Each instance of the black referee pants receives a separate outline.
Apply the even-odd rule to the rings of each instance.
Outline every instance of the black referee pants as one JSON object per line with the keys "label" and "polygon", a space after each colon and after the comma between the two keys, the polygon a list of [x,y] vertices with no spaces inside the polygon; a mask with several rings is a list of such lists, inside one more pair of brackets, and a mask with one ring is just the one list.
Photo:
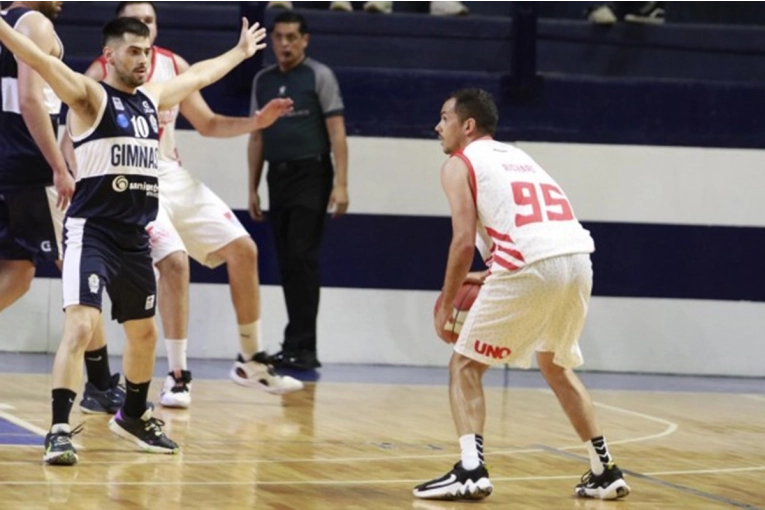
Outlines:
{"label": "black referee pants", "polygon": [[289,320],[284,335],[283,352],[293,354],[316,354],[316,328],[320,291],[319,255],[327,214],[328,203],[334,181],[334,170],[329,154],[306,159],[278,162],[270,162],[267,178],[269,189],[269,217],[274,235],[282,286]]}

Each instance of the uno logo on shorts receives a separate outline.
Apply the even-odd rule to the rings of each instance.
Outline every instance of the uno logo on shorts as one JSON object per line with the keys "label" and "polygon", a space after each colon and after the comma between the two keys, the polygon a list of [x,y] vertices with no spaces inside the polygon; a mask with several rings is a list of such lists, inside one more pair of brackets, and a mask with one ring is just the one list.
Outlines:
{"label": "uno logo on shorts", "polygon": [[129,182],[125,176],[120,175],[116,177],[113,181],[112,186],[114,191],[119,192],[123,192],[129,188]]}
{"label": "uno logo on shorts", "polygon": [[506,347],[500,347],[485,343],[479,340],[475,340],[474,346],[474,350],[479,354],[496,359],[503,359],[509,356],[512,352],[512,350]]}

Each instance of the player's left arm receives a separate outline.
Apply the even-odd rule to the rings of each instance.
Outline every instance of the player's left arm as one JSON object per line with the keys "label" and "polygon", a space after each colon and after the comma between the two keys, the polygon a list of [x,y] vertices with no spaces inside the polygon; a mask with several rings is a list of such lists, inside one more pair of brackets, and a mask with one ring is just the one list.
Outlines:
{"label": "player's left arm", "polygon": [[347,210],[349,205],[348,182],[348,150],[346,130],[343,115],[333,115],[326,118],[326,125],[331,145],[331,149],[334,157],[335,171],[334,185],[330,197],[329,208],[332,212],[332,216],[336,218],[343,215]]}
{"label": "player's left arm", "polygon": [[[225,138],[238,136],[268,127],[281,117],[293,109],[293,101],[288,98],[278,98],[272,100],[250,117],[234,117],[217,114],[208,105],[199,91],[196,91],[180,103],[180,112],[201,135],[208,137]],[[179,74],[188,71],[190,67],[187,61],[178,55],[174,55]]]}
{"label": "player's left arm", "polygon": [[436,316],[436,328],[439,335],[446,340],[441,333],[445,324],[452,312],[452,304],[460,287],[465,279],[474,259],[477,212],[471,190],[468,167],[462,159],[457,157],[450,157],[442,167],[441,176],[442,185],[450,206],[452,221],[452,234],[442,292],[443,296],[441,307]]}
{"label": "player's left arm", "polygon": [[257,23],[250,27],[247,19],[243,18],[239,41],[234,48],[214,58],[199,62],[189,67],[187,71],[165,82],[147,84],[144,90],[156,99],[160,110],[167,110],[179,104],[193,93],[218,81],[244,60],[249,58],[266,46],[262,41],[265,37],[265,29],[260,27]]}

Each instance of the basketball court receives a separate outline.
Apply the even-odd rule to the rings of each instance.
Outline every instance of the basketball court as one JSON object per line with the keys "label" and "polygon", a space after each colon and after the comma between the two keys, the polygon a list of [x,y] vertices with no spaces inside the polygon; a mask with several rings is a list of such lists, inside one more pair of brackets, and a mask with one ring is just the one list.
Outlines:
{"label": "basketball court", "polygon": [[[479,503],[421,501],[410,496],[413,485],[447,472],[460,456],[448,406],[446,368],[328,365],[304,391],[278,398],[228,381],[229,362],[194,360],[193,404],[190,410],[157,409],[156,415],[166,422],[165,432],[182,446],[176,457],[142,453],[107,429],[108,416],[87,416],[74,409],[71,424],[85,423],[84,431],[73,439],[79,446],[80,463],[73,467],[43,466],[43,436],[49,426],[50,355],[3,354],[0,364],[0,492],[2,509],[175,509],[188,508],[243,509],[405,509],[441,510],[469,508],[578,509],[683,509],[765,508],[765,381],[750,379],[583,373],[617,462],[625,471],[633,493],[619,502],[575,499],[572,488],[588,468],[587,456],[538,372],[495,369],[487,374],[486,456],[495,489],[491,497]],[[154,400],[161,380],[158,376],[151,387]]]}

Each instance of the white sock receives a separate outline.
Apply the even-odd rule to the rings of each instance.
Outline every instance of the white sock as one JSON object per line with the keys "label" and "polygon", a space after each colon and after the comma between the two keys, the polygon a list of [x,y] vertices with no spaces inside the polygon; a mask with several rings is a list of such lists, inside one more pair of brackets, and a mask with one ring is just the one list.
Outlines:
{"label": "white sock", "polygon": [[165,341],[169,370],[172,371],[176,369],[187,370],[187,360],[186,356],[187,344],[187,339],[165,339]]}
{"label": "white sock", "polygon": [[[603,473],[605,469],[605,465],[611,463],[612,459],[608,450],[605,440],[602,436],[586,442],[585,446],[587,450],[591,466],[591,470],[594,475],[599,475]],[[601,451],[600,454],[596,449],[596,444]]]}
{"label": "white sock", "polygon": [[261,333],[261,319],[259,319],[250,324],[239,324],[240,350],[242,357],[245,361],[249,361],[258,352],[259,348]]}
{"label": "white sock", "polygon": [[69,434],[71,431],[70,425],[67,423],[59,423],[52,425],[52,426],[50,430],[51,433],[65,433]]}
{"label": "white sock", "polygon": [[[467,470],[472,470],[477,468],[481,464],[482,458],[481,460],[482,455],[479,455],[477,436],[474,434],[467,434],[460,437],[459,441],[461,449],[461,460],[463,468]],[[482,443],[481,445],[481,451],[482,449]]]}

